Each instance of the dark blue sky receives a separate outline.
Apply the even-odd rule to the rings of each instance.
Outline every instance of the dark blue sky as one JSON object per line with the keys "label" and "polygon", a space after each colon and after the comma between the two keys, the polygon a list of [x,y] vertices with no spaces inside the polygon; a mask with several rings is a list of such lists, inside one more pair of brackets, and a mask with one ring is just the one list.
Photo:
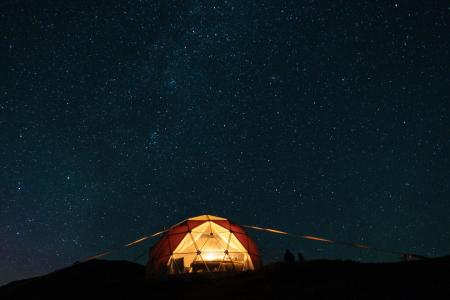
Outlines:
{"label": "dark blue sky", "polygon": [[[0,6],[0,283],[51,271],[90,255],[205,212],[227,217],[239,224],[253,224],[435,256],[449,254],[450,222],[450,7],[447,1],[191,1],[59,1],[5,0]],[[373,261],[394,260],[398,257],[253,232],[266,262],[279,259],[286,247],[303,252],[306,258],[334,258]],[[151,242],[135,249],[118,253],[111,258],[131,259],[150,246]]]}

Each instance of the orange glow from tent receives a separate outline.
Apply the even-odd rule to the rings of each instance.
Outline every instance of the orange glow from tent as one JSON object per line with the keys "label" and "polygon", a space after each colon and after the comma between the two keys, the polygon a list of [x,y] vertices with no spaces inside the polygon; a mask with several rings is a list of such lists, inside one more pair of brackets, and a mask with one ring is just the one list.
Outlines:
{"label": "orange glow from tent", "polygon": [[[240,227],[228,221],[227,219],[209,215],[205,215],[188,219],[171,227],[151,250],[147,267],[150,272],[174,274],[205,272],[244,271],[258,269],[261,263],[258,251],[254,243]],[[141,240],[139,240],[131,243],[137,243]]]}
{"label": "orange glow from tent", "polygon": [[210,261],[223,260],[224,255],[220,255],[219,253],[213,252],[207,252],[204,254],[202,254],[202,258],[207,261]]}

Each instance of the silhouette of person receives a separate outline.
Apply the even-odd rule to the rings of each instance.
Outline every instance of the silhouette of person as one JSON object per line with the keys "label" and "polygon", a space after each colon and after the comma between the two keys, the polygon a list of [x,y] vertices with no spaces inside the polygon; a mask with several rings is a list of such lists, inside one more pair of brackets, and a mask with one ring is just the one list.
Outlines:
{"label": "silhouette of person", "polygon": [[295,257],[289,249],[286,249],[284,256],[284,262],[287,263],[291,264],[295,262]]}
{"label": "silhouette of person", "polygon": [[300,252],[297,254],[298,260],[297,262],[299,263],[303,263],[305,260],[303,254]]}

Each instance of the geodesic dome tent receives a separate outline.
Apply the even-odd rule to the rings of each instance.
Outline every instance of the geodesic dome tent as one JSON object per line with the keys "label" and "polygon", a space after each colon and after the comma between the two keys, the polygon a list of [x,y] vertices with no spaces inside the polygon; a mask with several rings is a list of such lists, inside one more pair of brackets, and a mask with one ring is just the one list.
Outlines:
{"label": "geodesic dome tent", "polygon": [[208,215],[203,215],[196,217],[190,218],[175,225],[165,232],[161,239],[150,249],[148,262],[146,268],[148,275],[155,274],[174,274],[208,272],[241,271],[256,270],[261,266],[261,260],[259,252],[254,242],[241,227],[224,218]]}

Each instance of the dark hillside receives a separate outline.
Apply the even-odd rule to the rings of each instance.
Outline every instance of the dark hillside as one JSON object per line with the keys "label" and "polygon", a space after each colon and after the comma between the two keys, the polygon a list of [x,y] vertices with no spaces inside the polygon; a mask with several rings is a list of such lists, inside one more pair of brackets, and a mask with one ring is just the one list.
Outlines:
{"label": "dark hillside", "polygon": [[109,261],[99,260],[77,265],[39,277],[11,283],[0,288],[0,299],[7,299],[29,297],[36,299],[46,299],[52,297],[88,297],[95,296],[100,298],[119,299],[141,298],[154,299],[198,299],[199,297],[209,299],[287,299],[437,299],[450,299],[450,257],[418,261],[395,263],[358,263],[350,261],[310,261],[300,264],[287,265],[283,263],[270,264],[257,272],[212,276],[183,276],[154,279],[147,282],[144,279],[144,266],[124,261]]}

